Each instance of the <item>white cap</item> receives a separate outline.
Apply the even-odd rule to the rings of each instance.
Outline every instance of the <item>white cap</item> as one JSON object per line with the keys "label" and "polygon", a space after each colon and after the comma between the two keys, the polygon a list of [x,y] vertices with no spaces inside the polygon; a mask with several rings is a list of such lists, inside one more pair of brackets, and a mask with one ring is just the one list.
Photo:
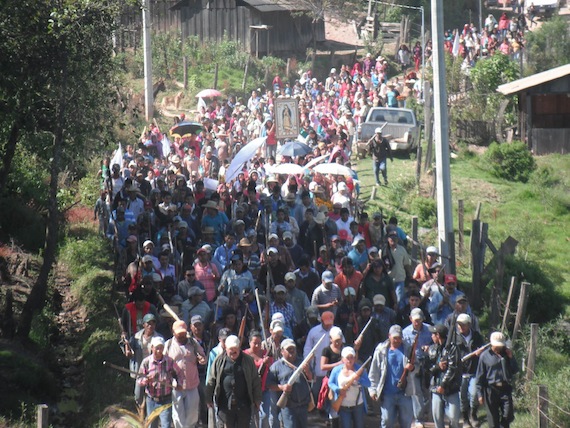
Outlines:
{"label": "white cap", "polygon": [[329,331],[329,335],[332,340],[341,338],[341,339],[345,338],[343,336],[342,330],[339,327],[335,326],[333,326]]}
{"label": "white cap", "polygon": [[238,337],[234,335],[231,335],[227,337],[225,341],[225,345],[226,349],[235,348],[239,348],[240,346],[240,341]]}
{"label": "white cap", "polygon": [[423,320],[424,318],[423,311],[419,308],[414,308],[410,313],[410,318],[413,320]]}
{"label": "white cap", "polygon": [[145,242],[144,240],[143,247],[143,248],[147,246],[147,245],[151,245],[154,246],[154,242],[151,240],[146,240]]}
{"label": "white cap", "polygon": [[337,70],[335,70],[337,69],[333,67],[332,69],[331,67],[330,74],[335,74]]}
{"label": "white cap", "polygon": [[338,189],[339,191],[343,191],[348,189],[347,185],[345,184],[347,183],[342,182],[340,184],[339,182]]}
{"label": "white cap", "polygon": [[271,247],[267,249],[267,254],[269,254],[273,253],[278,254],[278,250],[274,247]]}
{"label": "white cap", "polygon": [[375,133],[377,134],[381,134],[382,132],[382,128],[378,127],[375,129]]}
{"label": "white cap", "polygon": [[491,346],[506,346],[506,340],[504,334],[500,332],[493,332],[490,337]]}
{"label": "white cap", "polygon": [[157,336],[156,336],[151,339],[151,347],[162,346],[160,345],[164,346],[165,344],[163,337]]}
{"label": "white cap", "polygon": [[269,241],[273,239],[277,239],[278,240],[279,238],[277,234],[273,233],[272,233],[268,235],[268,239]]}
{"label": "white cap", "polygon": [[385,296],[381,294],[378,294],[373,297],[373,304],[376,305],[385,305],[386,301],[386,300]]}
{"label": "white cap", "polygon": [[352,245],[353,247],[357,246],[358,243],[362,241],[365,241],[364,237],[361,235],[356,235],[354,239]]}
{"label": "white cap", "polygon": [[291,272],[288,272],[285,276],[284,278],[286,282],[290,280],[296,281],[296,277],[295,273]]}
{"label": "white cap", "polygon": [[471,317],[467,314],[465,313],[461,313],[463,314],[459,314],[456,321],[461,324],[471,324]]}
{"label": "white cap", "polygon": [[284,331],[283,324],[280,320],[274,320],[270,325],[270,329],[271,331],[276,333],[278,332],[282,332]]}
{"label": "white cap", "polygon": [[426,254],[434,254],[439,255],[438,249],[434,246],[428,246],[426,250]]}
{"label": "white cap", "polygon": [[341,357],[344,358],[348,357],[349,356],[356,356],[356,353],[353,347],[347,346],[348,347],[344,347],[341,352]]}

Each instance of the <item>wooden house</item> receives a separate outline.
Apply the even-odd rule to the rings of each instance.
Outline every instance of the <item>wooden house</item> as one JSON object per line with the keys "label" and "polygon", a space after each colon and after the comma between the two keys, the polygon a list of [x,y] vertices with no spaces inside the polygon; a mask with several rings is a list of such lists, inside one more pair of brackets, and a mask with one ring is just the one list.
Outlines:
{"label": "wooden house", "polygon": [[201,41],[220,41],[225,36],[232,40],[238,40],[249,53],[256,54],[270,54],[275,55],[291,52],[304,52],[315,41],[325,40],[324,21],[320,20],[314,23],[308,8],[301,0],[181,0],[170,9],[179,13],[180,30],[183,38],[190,36],[198,36]]}
{"label": "wooden house", "polygon": [[497,91],[505,95],[518,95],[518,103],[519,119],[521,140],[526,142],[534,154],[541,155],[551,153],[557,153],[566,154],[570,152],[570,63],[499,86]]}

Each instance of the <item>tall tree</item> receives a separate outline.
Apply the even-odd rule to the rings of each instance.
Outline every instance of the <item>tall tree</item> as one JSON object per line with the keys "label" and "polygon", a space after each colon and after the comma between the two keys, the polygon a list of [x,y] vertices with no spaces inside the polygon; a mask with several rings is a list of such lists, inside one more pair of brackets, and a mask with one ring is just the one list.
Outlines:
{"label": "tall tree", "polygon": [[60,220],[57,196],[59,175],[66,165],[86,153],[85,146],[99,140],[104,130],[114,125],[108,122],[112,87],[116,72],[112,48],[112,36],[120,5],[119,0],[4,0],[0,8],[0,68],[4,71],[0,83],[0,109],[7,114],[2,120],[0,127],[9,130],[7,141],[1,145],[3,162],[0,178],[0,191],[4,190],[16,146],[25,133],[30,141],[35,134],[51,134],[51,146],[42,149],[50,161],[50,175],[46,237],[42,265],[37,279],[23,308],[17,331],[19,337],[24,338],[29,335],[34,315],[44,307],[47,294],[49,276],[56,257]]}

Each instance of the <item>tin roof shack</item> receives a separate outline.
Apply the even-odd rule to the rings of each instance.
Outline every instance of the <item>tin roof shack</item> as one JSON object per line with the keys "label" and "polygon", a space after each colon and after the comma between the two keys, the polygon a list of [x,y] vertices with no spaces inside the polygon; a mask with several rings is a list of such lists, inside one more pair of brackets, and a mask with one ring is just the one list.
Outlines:
{"label": "tin roof shack", "polygon": [[562,66],[539,73],[499,86],[497,91],[505,95],[518,95],[518,105],[521,140],[526,142],[536,156],[551,153],[558,153],[565,154],[570,152],[570,64]]}
{"label": "tin roof shack", "polygon": [[190,36],[197,36],[203,41],[221,41],[225,34],[231,40],[239,40],[248,52],[256,54],[280,54],[290,52],[304,52],[312,43],[314,33],[318,42],[325,39],[324,21],[320,20],[314,25],[306,2],[294,0],[182,0],[175,4],[171,9],[179,11],[180,27],[183,38]]}

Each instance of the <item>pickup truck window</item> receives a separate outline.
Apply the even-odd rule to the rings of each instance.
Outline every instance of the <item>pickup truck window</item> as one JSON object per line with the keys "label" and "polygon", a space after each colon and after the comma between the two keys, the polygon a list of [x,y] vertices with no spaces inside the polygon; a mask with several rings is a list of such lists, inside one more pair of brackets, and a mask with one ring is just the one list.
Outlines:
{"label": "pickup truck window", "polygon": [[409,124],[413,124],[414,122],[411,112],[401,111],[392,111],[386,110],[384,111],[378,111],[373,114],[369,121],[374,122],[383,122],[394,123]]}

